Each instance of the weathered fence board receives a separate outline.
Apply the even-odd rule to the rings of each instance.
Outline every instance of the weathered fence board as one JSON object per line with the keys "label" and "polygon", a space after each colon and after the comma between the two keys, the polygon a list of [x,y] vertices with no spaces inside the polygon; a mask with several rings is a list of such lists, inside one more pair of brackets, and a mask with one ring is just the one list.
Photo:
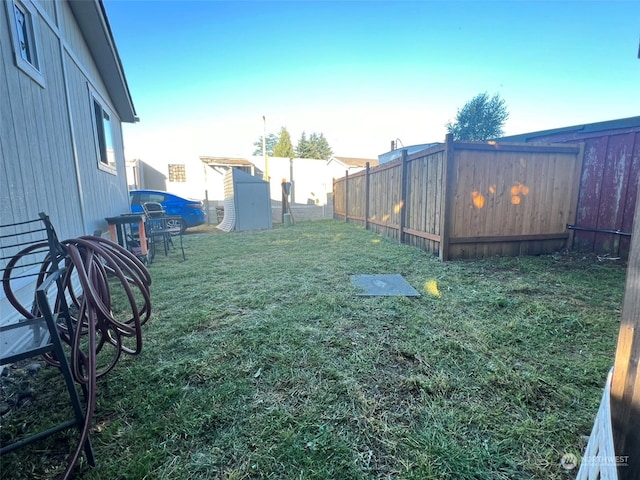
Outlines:
{"label": "weathered fence board", "polygon": [[402,210],[401,199],[402,160],[383,165],[382,168],[370,170],[370,216],[371,229],[376,232],[395,239],[400,240],[400,219],[399,215]]}
{"label": "weathered fence board", "polygon": [[628,255],[640,174],[640,117],[629,118],[505,137],[498,141],[537,143],[542,142],[584,144],[584,166],[581,176],[581,185],[575,225],[581,229],[575,231],[570,245],[575,249],[624,256]]}
{"label": "weathered fence board", "polygon": [[[569,237],[566,225],[575,222],[575,216],[582,159],[580,147],[567,145],[541,145],[474,143],[453,143],[449,136],[446,143],[395,161],[362,172],[357,183],[355,178],[348,176],[335,182],[334,194],[335,216],[364,225],[376,232],[439,255],[442,259],[500,255],[507,256],[550,252],[562,248]],[[337,198],[342,195],[347,195],[344,203]],[[351,189],[363,189],[358,194]]]}
{"label": "weathered fence board", "polygon": [[442,192],[442,176],[444,157],[444,153],[442,149],[430,155],[407,161],[407,169],[409,180],[408,191],[415,193],[406,199],[407,219],[405,229],[407,243],[428,251],[437,251],[437,245],[440,241],[440,215]]}

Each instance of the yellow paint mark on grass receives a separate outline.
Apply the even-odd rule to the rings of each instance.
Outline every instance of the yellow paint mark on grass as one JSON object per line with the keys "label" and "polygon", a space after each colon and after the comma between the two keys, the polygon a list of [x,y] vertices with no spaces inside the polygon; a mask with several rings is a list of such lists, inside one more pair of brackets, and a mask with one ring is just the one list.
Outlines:
{"label": "yellow paint mark on grass", "polygon": [[436,297],[440,297],[440,292],[438,288],[437,281],[435,280],[430,280],[424,283],[424,290],[430,295]]}

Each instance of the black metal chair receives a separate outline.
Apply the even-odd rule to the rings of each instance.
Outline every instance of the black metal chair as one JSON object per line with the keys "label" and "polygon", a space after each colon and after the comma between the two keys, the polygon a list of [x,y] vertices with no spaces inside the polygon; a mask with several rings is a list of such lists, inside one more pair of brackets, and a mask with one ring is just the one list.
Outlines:
{"label": "black metal chair", "polygon": [[[69,394],[73,418],[40,432],[30,434],[23,438],[14,439],[0,448],[1,455],[66,429],[76,427],[82,432],[85,421],[85,414],[61,339],[60,329],[67,335],[73,335],[73,325],[63,286],[66,256],[47,215],[40,213],[40,218],[6,225],[0,225],[0,271],[5,298],[0,301],[9,303],[13,310],[3,307],[0,329],[1,338],[0,367],[29,358],[47,354],[58,366]],[[95,467],[95,459],[88,435],[83,446],[89,464]]]}
{"label": "black metal chair", "polygon": [[179,236],[181,252],[184,260],[186,259],[183,245],[181,228],[180,227],[179,217],[167,215],[162,205],[156,202],[147,202],[142,205],[146,217],[145,230],[147,238],[149,241],[149,261],[152,261],[156,253],[156,244],[161,243],[166,257],[170,247],[174,247],[173,236]]}

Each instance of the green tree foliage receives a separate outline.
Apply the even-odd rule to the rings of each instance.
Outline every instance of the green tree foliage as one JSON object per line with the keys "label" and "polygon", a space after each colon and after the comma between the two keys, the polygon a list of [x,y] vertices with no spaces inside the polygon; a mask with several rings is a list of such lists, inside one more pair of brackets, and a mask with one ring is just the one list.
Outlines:
{"label": "green tree foliage", "polygon": [[327,140],[321,132],[319,135],[313,133],[310,138],[310,142],[313,146],[314,158],[328,160],[333,153],[329,145]]}
{"label": "green tree foliage", "polygon": [[290,158],[295,157],[294,148],[291,142],[291,138],[289,133],[285,127],[282,127],[279,134],[279,138],[273,149],[273,156],[280,157]]}
{"label": "green tree foliage", "polygon": [[481,141],[502,136],[504,132],[502,128],[509,115],[504,100],[496,93],[492,98],[485,92],[476,96],[465,104],[463,108],[458,110],[454,124],[449,122],[445,125],[449,133],[453,134],[454,140],[471,141]]}
{"label": "green tree foliage", "polygon": [[296,156],[300,158],[312,158],[311,156],[310,145],[308,140],[306,137],[306,132],[303,131],[299,140],[296,147]]}
{"label": "green tree foliage", "polygon": [[313,132],[307,140],[306,133],[303,132],[298,142],[296,149],[296,155],[300,158],[309,158],[329,160],[333,152],[327,140],[322,133],[318,134]]}
{"label": "green tree foliage", "polygon": [[[267,135],[265,145],[266,150],[266,154],[270,156],[274,156],[274,146],[278,143],[279,137],[273,133]],[[263,136],[260,136],[258,140],[253,143],[255,149],[253,153],[254,156],[262,156],[263,152]]]}

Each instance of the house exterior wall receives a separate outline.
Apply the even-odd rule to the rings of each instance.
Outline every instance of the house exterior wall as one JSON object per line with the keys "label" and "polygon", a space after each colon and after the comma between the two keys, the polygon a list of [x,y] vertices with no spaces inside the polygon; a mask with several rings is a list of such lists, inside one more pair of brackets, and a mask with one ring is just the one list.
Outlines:
{"label": "house exterior wall", "polygon": [[[197,158],[186,161],[179,159],[167,163],[163,168],[158,170],[166,177],[166,190],[170,192],[187,198],[191,198],[199,200],[204,200],[210,183],[209,172],[205,170],[205,165]],[[171,181],[169,174],[169,163],[184,165],[185,171],[185,181]]]}
{"label": "house exterior wall", "polygon": [[[0,153],[2,177],[0,188],[2,203],[0,223],[10,223],[36,217],[40,210],[48,213],[61,238],[80,235],[107,228],[103,218],[129,211],[120,120],[111,103],[107,91],[67,2],[21,0],[31,7],[38,41],[36,45],[44,81],[42,86],[16,66],[10,33],[10,9],[4,1],[0,8],[0,61],[2,65],[0,76]],[[110,115],[116,168],[113,173],[99,170],[91,91],[99,98]]]}
{"label": "house exterior wall", "polygon": [[[7,5],[1,4],[0,9],[0,60],[2,64],[0,79],[0,154],[2,169],[2,184],[0,188],[2,202],[0,223],[6,224],[37,217],[38,211],[47,211],[62,237],[83,230],[78,197],[78,184],[74,173],[73,148],[68,128],[69,116],[65,103],[64,76],[61,60],[62,48],[57,33],[57,28],[38,15],[34,17],[39,39],[38,46],[45,84],[44,88],[17,67],[14,60]],[[65,192],[65,202],[55,201],[60,192]],[[37,13],[47,13],[36,9]]]}
{"label": "house exterior wall", "polygon": [[[76,148],[78,172],[84,212],[85,233],[90,233],[97,229],[106,230],[105,217],[113,216],[130,211],[127,185],[121,122],[110,99],[94,60],[83,40],[72,12],[65,1],[59,4],[61,22],[64,26],[65,37],[68,41],[64,59],[66,72],[73,132]],[[93,108],[93,96],[97,99],[111,118],[112,136],[116,166],[115,171],[106,171],[98,167],[99,162],[96,141]]]}
{"label": "house exterior wall", "polygon": [[[292,183],[291,193],[289,199],[291,203],[310,205],[327,205],[328,196],[333,191],[333,178],[344,176],[345,168],[336,162],[330,162],[320,159],[268,157],[268,172],[270,179],[270,199],[280,201],[282,197],[281,183],[283,179]],[[256,156],[250,159],[260,170],[265,171],[264,158]]]}
{"label": "house exterior wall", "polygon": [[126,173],[129,190],[143,189],[160,190],[164,191],[167,190],[167,179],[165,175],[146,163],[140,160],[134,160],[132,161],[127,161],[126,165],[127,170]]}
{"label": "house exterior wall", "polygon": [[[133,160],[128,158],[127,178],[130,188],[163,190],[182,197],[200,200],[205,200],[208,190],[210,195],[215,192],[214,198],[221,202],[224,198],[222,186],[225,171],[217,172],[203,164],[198,157],[185,152],[185,154],[171,159],[152,157]],[[183,165],[185,172],[184,181],[171,181],[169,174],[169,164]]]}
{"label": "house exterior wall", "polygon": [[214,210],[216,206],[223,206],[224,202],[225,175],[227,171],[227,168],[211,168],[206,166],[204,178],[205,182],[204,186],[206,199],[209,201],[209,217],[210,221],[216,218],[216,215]]}
{"label": "house exterior wall", "polygon": [[[121,122],[99,71],[86,43],[81,29],[69,4],[61,0],[20,0],[20,6],[28,8],[35,35],[35,48],[40,75],[33,75],[15,54],[13,30],[14,24],[13,0],[0,1],[0,224],[10,224],[37,218],[40,211],[49,215],[60,240],[93,233],[97,229],[106,230],[106,217],[129,211],[122,138]],[[98,144],[92,95],[96,97],[110,117],[114,165],[110,172],[100,168]],[[0,290],[0,324],[12,323],[19,314],[9,306],[5,293]],[[27,302],[33,300],[33,281],[20,281],[15,294]],[[100,15],[101,3],[82,5],[91,7]],[[2,341],[19,343],[25,339],[6,339]],[[115,96],[128,89],[124,85],[121,91],[115,88]],[[122,110],[129,117],[134,113],[131,105],[131,112]],[[0,268],[5,267],[6,261],[1,261]],[[95,24],[96,31],[104,26]]]}

